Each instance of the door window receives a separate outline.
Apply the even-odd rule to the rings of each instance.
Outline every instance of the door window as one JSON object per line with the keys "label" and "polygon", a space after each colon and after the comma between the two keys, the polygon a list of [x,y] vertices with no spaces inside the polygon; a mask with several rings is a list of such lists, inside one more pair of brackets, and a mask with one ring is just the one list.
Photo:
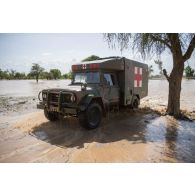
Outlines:
{"label": "door window", "polygon": [[112,86],[115,84],[114,80],[114,76],[112,74],[106,73],[105,73],[103,77],[104,82],[103,80],[104,84],[106,84]]}

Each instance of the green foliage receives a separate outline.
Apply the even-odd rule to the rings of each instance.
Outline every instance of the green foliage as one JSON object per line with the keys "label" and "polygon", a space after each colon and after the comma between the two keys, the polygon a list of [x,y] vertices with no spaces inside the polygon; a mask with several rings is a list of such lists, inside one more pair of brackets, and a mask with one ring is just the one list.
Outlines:
{"label": "green foliage", "polygon": [[52,78],[52,76],[50,72],[45,71],[40,74],[40,78],[43,79],[51,80]]}
{"label": "green foliage", "polygon": [[[14,79],[18,80],[23,79],[36,79],[38,83],[39,78],[40,79],[45,79],[50,80],[55,79],[72,79],[72,72],[66,73],[62,75],[60,70],[58,69],[52,69],[48,72],[49,71],[44,71],[44,67],[43,69],[39,64],[33,63],[31,69],[31,70],[28,74],[17,72],[14,70],[7,71],[9,70],[4,71],[0,69],[0,80],[3,79],[13,80]],[[82,60],[85,61],[90,61],[99,59],[100,57],[93,55],[92,55]]]}
{"label": "green foliage", "polygon": [[42,73],[44,71],[44,67],[43,69],[39,64],[33,63],[33,66],[31,68],[31,73],[30,71],[31,74],[36,76],[38,74],[39,76],[41,72]]}
{"label": "green foliage", "polygon": [[[35,71],[31,71],[31,72],[27,74],[23,73],[17,72],[14,70],[7,71],[9,70],[4,71],[0,69],[0,80],[4,79],[9,80],[13,80],[30,79],[36,79],[36,75]],[[60,70],[56,69],[51,69],[49,72],[45,71],[41,71],[39,74],[39,79],[45,79],[49,80],[56,79],[70,79],[72,78],[72,74],[71,70],[70,72],[63,75],[62,76]]]}
{"label": "green foliage", "polygon": [[70,72],[63,75],[63,78],[68,79],[72,79],[72,72],[70,70]]}
{"label": "green foliage", "polygon": [[25,79],[28,77],[24,74],[26,73],[23,73],[17,72],[13,70],[7,71],[9,70],[3,71],[0,69],[0,79],[6,79],[10,80],[15,79]]}
{"label": "green foliage", "polygon": [[0,79],[9,79],[9,73],[6,69],[6,71],[2,71],[0,68]]}
{"label": "green foliage", "polygon": [[61,71],[57,69],[51,69],[50,71],[50,75],[53,79],[57,80],[55,79],[60,79],[61,75]]}
{"label": "green foliage", "polygon": [[185,74],[187,78],[195,76],[194,74],[195,72],[194,68],[193,70],[189,65],[185,68],[184,72],[185,70]]}
{"label": "green foliage", "polygon": [[25,73],[16,72],[14,76],[14,79],[26,79],[26,77]]}
{"label": "green foliage", "polygon": [[11,70],[9,73],[9,79],[14,79],[15,77],[16,71],[15,70]]}
{"label": "green foliage", "polygon": [[95,55],[92,55],[82,60],[82,62],[87,61],[91,61],[100,59],[100,57]]}
{"label": "green foliage", "polygon": [[46,71],[42,71],[45,70],[38,65],[35,66],[33,65],[30,72],[27,74],[19,72],[17,72],[14,70],[7,71],[9,70],[4,71],[0,69],[0,80],[4,79],[9,80],[13,80],[30,79],[37,79],[37,73],[38,75],[38,79],[45,79],[49,80],[56,79],[72,79],[72,72],[66,73],[63,75],[62,75],[60,70],[58,69],[52,69],[48,72]]}

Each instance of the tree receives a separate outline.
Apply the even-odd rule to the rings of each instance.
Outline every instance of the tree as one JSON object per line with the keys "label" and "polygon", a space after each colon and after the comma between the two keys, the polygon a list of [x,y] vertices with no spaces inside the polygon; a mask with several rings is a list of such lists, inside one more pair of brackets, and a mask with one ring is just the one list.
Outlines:
{"label": "tree", "polygon": [[33,67],[32,65],[31,70],[28,76],[32,76],[36,78],[37,84],[39,79],[40,74],[44,71],[44,67],[43,69],[39,64],[33,63]]}
{"label": "tree", "polygon": [[3,72],[0,68],[0,79],[3,79],[4,77],[4,70]]}
{"label": "tree", "polygon": [[14,79],[15,77],[16,71],[11,69],[11,71],[9,73],[9,79]]}
{"label": "tree", "polygon": [[154,73],[153,67],[151,64],[148,69],[148,75],[150,78],[153,71]]}
{"label": "tree", "polygon": [[42,80],[43,79],[51,80],[53,75],[50,74],[52,73],[45,71],[43,72],[42,72],[40,76],[41,76]]}
{"label": "tree", "polygon": [[72,72],[70,70],[70,72],[63,75],[64,78],[67,79],[72,79]]}
{"label": "tree", "polygon": [[163,62],[162,61],[158,59],[159,60],[154,60],[155,64],[157,64],[160,71],[159,73],[162,78],[163,74]]}
{"label": "tree", "polygon": [[185,68],[185,74],[187,78],[192,77],[193,77],[193,76],[195,72],[194,68],[193,70],[189,65]]}
{"label": "tree", "polygon": [[52,76],[54,80],[55,78],[55,80],[60,78],[61,76],[61,71],[57,69],[52,69],[51,68],[50,73]]}
{"label": "tree", "polygon": [[4,71],[0,69],[0,79],[9,79],[9,74],[8,70]]}
{"label": "tree", "polygon": [[104,37],[108,44],[115,47],[115,44],[118,44],[122,50],[129,48],[135,49],[139,51],[142,55],[142,57],[146,57],[146,55],[155,54],[158,56],[166,50],[169,50],[172,56],[173,63],[173,67],[170,75],[168,75],[166,69],[163,69],[163,72],[169,84],[169,90],[168,101],[167,114],[172,115],[176,118],[181,116],[180,107],[180,100],[181,86],[182,78],[184,70],[184,63],[189,60],[194,50],[195,46],[195,33],[164,33],[134,33],[136,34],[128,33],[107,33]]}
{"label": "tree", "polygon": [[91,61],[100,59],[100,57],[95,55],[92,55],[82,60],[82,62],[87,61]]}
{"label": "tree", "polygon": [[25,73],[16,72],[14,78],[15,79],[26,79],[26,77]]}

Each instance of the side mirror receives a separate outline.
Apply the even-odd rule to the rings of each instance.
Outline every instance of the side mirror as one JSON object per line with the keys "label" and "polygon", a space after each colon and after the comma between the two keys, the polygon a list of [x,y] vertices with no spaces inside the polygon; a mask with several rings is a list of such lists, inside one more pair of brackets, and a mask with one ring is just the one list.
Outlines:
{"label": "side mirror", "polygon": [[87,83],[82,83],[81,85],[81,89],[82,91],[86,90],[87,86]]}
{"label": "side mirror", "polygon": [[85,83],[83,85],[85,89],[87,87],[87,83]]}

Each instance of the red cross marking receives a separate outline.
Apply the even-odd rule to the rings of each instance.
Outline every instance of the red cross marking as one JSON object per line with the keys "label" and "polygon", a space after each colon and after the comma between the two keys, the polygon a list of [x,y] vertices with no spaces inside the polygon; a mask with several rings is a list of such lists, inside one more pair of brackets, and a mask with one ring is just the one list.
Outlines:
{"label": "red cross marking", "polygon": [[86,63],[85,65],[84,63],[82,66],[82,69],[86,69],[87,67]]}
{"label": "red cross marking", "polygon": [[134,75],[135,73],[134,80],[134,87],[142,87],[142,68],[135,67],[135,70]]}

